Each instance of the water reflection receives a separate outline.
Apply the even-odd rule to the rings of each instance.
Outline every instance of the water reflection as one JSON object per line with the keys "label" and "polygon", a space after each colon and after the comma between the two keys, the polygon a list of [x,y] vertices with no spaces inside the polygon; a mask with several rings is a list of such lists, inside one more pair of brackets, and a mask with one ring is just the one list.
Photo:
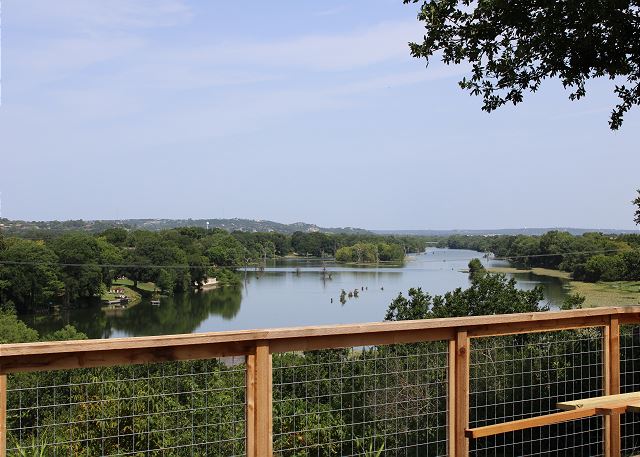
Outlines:
{"label": "water reflection", "polygon": [[162,298],[160,306],[153,306],[147,301],[121,312],[108,312],[113,315],[112,324],[120,332],[128,335],[145,336],[171,333],[176,334],[193,333],[204,320],[211,316],[218,316],[225,320],[231,320],[239,313],[242,297],[241,288],[230,287],[190,294],[182,294],[171,297]]}
{"label": "water reflection", "polygon": [[92,306],[75,310],[66,310],[54,316],[27,316],[22,319],[44,334],[54,331],[70,323],[92,338],[108,338],[124,336],[141,336],[171,334],[193,333],[205,319],[215,317],[230,321],[238,314],[242,300],[242,289],[238,287],[228,287],[208,291],[177,295],[172,297],[161,297],[161,306],[153,306],[148,299],[128,309],[114,309],[102,310],[100,306]]}
{"label": "water reflection", "polygon": [[[406,293],[410,287],[420,287],[432,294],[441,294],[459,287],[467,287],[469,283],[465,270],[470,259],[482,255],[474,251],[430,249],[423,254],[412,256],[402,266],[392,265],[371,266],[353,265],[342,265],[318,259],[285,259],[269,262],[263,270],[252,269],[242,272],[243,284],[236,288],[224,288],[163,298],[160,306],[152,306],[147,300],[129,309],[103,312],[99,306],[89,305],[83,309],[67,311],[55,316],[39,317],[25,316],[23,320],[45,334],[69,323],[93,338],[104,338],[274,327],[381,321],[390,302],[399,292]],[[527,290],[541,283],[545,292],[545,298],[552,307],[558,307],[567,295],[564,280],[524,272],[514,274],[519,286]],[[341,290],[348,292],[358,288],[359,294],[340,303]],[[485,265],[498,265],[483,259]]]}

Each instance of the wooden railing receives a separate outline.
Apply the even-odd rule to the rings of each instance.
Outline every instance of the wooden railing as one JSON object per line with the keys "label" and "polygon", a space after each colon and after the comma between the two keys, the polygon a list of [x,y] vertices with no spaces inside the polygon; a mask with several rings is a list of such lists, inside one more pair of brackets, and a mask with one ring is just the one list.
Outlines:
{"label": "wooden railing", "polygon": [[[0,457],[6,456],[7,374],[130,365],[172,361],[203,360],[231,356],[246,356],[246,455],[253,457],[273,456],[272,354],[285,352],[343,348],[358,346],[390,345],[436,341],[448,341],[447,452],[449,456],[469,456],[469,446],[469,388],[471,341],[477,338],[598,327],[603,329],[604,394],[620,393],[620,324],[640,324],[640,307],[615,307],[565,311],[362,324],[220,332],[214,333],[113,339],[0,345]],[[615,414],[604,418],[604,452],[606,456],[620,456],[620,416]],[[553,424],[542,417],[532,422],[531,426]]]}

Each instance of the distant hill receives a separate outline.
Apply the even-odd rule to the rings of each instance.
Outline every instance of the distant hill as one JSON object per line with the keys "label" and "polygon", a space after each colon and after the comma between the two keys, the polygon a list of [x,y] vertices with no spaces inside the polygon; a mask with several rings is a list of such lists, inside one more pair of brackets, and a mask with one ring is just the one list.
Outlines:
{"label": "distant hill", "polygon": [[339,233],[365,234],[370,233],[385,235],[410,235],[434,237],[438,236],[463,235],[541,235],[552,230],[566,231],[575,235],[579,235],[589,232],[600,232],[606,234],[640,233],[640,230],[573,228],[568,227],[538,228],[487,229],[469,230],[465,229],[453,230],[369,230],[351,227],[329,228],[302,222],[287,224],[266,220],[258,220],[234,218],[230,219],[140,219],[106,220],[31,221],[0,219],[0,229],[6,234],[23,234],[36,231],[46,231],[52,233],[74,230],[82,230],[94,233],[100,232],[109,228],[120,227],[133,230],[142,229],[154,231],[182,227],[199,227],[206,228],[208,223],[209,228],[218,228],[230,231],[293,233],[297,231],[306,232]]}
{"label": "distant hill", "polygon": [[580,235],[591,232],[599,232],[605,234],[639,234],[640,230],[604,229],[571,228],[569,227],[555,227],[551,228],[520,228],[504,229],[452,230],[372,230],[373,233],[387,235],[391,234],[402,235],[431,236],[471,235],[517,235],[521,234],[526,235],[542,235],[547,232],[555,230],[568,232],[574,235]]}
{"label": "distant hill", "polygon": [[27,221],[0,219],[0,229],[9,234],[43,230],[51,232],[59,232],[73,230],[82,230],[92,232],[100,232],[109,228],[120,227],[130,229],[144,229],[153,231],[183,227],[199,227],[206,228],[209,222],[208,228],[219,228],[232,231],[293,233],[297,231],[308,232],[337,233],[356,233],[360,234],[371,233],[364,229],[348,227],[340,228],[327,228],[302,222],[287,224],[264,220],[257,220],[233,218],[234,219],[136,219],[114,220],[86,220],[50,221]]}

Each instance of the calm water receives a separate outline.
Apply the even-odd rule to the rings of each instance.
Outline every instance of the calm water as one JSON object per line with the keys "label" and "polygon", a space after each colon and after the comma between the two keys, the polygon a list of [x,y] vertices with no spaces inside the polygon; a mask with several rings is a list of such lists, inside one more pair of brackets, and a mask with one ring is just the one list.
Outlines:
{"label": "calm water", "polygon": [[[208,291],[162,298],[160,306],[152,306],[147,300],[127,310],[111,310],[104,312],[97,306],[63,312],[59,315],[43,317],[23,316],[24,321],[44,333],[71,323],[92,338],[105,338],[275,327],[382,321],[390,301],[401,292],[405,294],[410,287],[419,287],[435,295],[469,285],[467,274],[463,272],[471,258],[481,256],[474,251],[429,248],[424,254],[411,256],[402,267],[350,267],[316,259],[285,259],[272,262],[263,272],[245,271],[243,285],[236,288],[222,288]],[[540,283],[544,286],[546,299],[552,307],[559,305],[567,294],[562,279],[538,276],[528,273],[514,275],[520,287],[529,289]],[[339,298],[342,288],[348,291],[358,288],[359,298],[352,298],[341,304]],[[331,279],[322,274],[324,267],[331,275]],[[505,265],[492,261],[490,265]]]}

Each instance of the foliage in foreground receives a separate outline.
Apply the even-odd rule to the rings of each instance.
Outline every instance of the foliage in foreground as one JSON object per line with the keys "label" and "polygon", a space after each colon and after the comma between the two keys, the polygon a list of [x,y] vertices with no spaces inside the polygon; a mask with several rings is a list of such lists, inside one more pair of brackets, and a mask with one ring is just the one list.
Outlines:
{"label": "foliage in foreground", "polygon": [[476,316],[492,314],[502,314],[544,311],[548,310],[547,305],[541,304],[543,293],[541,286],[537,286],[532,290],[521,290],[517,288],[515,278],[507,279],[506,275],[488,273],[481,270],[476,270],[470,275],[471,285],[468,289],[458,288],[451,292],[433,296],[419,288],[411,288],[406,298],[401,292],[391,303],[384,319],[390,321],[467,316]]}
{"label": "foliage in foreground", "polygon": [[445,0],[404,0],[404,3],[419,3],[418,20],[424,24],[425,32],[423,43],[410,43],[411,55],[429,60],[435,55],[440,56],[445,64],[470,63],[470,75],[459,82],[461,88],[483,98],[483,110],[490,112],[507,103],[516,104],[522,102],[526,92],[536,92],[544,80],[557,77],[564,87],[571,90],[569,99],[576,100],[586,96],[586,85],[589,80],[604,77],[616,81],[614,92],[620,100],[614,108],[609,121],[611,129],[618,129],[622,124],[624,114],[640,102],[640,1],[564,0],[497,1]]}

